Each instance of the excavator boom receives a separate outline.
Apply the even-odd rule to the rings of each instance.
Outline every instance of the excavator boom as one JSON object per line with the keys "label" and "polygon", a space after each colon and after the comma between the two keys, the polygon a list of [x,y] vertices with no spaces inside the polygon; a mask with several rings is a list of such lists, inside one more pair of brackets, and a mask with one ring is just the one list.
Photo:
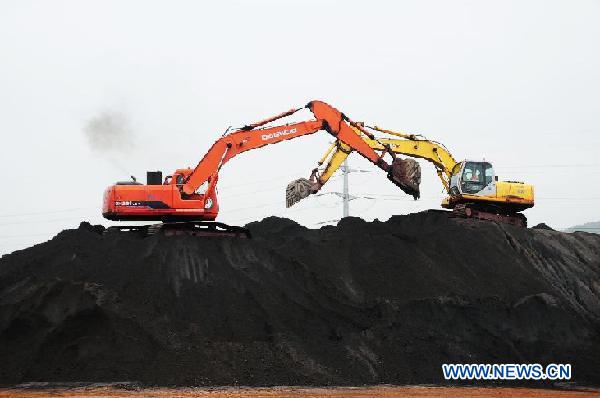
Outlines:
{"label": "excavator boom", "polygon": [[219,171],[224,164],[237,155],[247,151],[283,141],[314,133],[322,129],[322,122],[318,120],[311,120],[298,123],[274,127],[258,130],[240,130],[227,135],[217,140],[205,155],[185,181],[182,189],[184,193],[189,195],[194,193],[198,188],[212,176]]}
{"label": "excavator boom", "polygon": [[[380,129],[376,126],[374,129],[395,135],[406,139],[386,138],[378,138],[366,136],[357,128],[352,127],[356,134],[360,136],[373,149],[382,153],[389,151],[395,154],[401,154],[417,158],[424,159],[432,163],[435,167],[442,183],[449,193],[449,181],[451,176],[451,172],[457,163],[451,154],[443,145],[436,142],[425,139],[421,139],[414,135],[407,135],[387,130]],[[326,183],[329,179],[337,170],[353,150],[350,146],[336,140],[330,147],[319,163],[319,167],[329,159],[325,168],[321,174],[317,176],[319,188]]]}
{"label": "excavator boom", "polygon": [[239,130],[226,135],[217,140],[186,179],[183,188],[183,192],[188,195],[192,194],[213,175],[218,172],[225,163],[240,153],[283,141],[314,133],[320,130],[325,130],[334,136],[341,142],[352,147],[363,156],[386,171],[389,166],[382,161],[380,155],[372,148],[355,134],[349,124],[353,122],[337,109],[322,101],[311,101],[305,106],[315,115],[315,120],[260,129],[258,129],[266,124],[291,115],[297,112],[302,108],[293,109],[262,121],[245,126]]}
{"label": "excavator boom", "polygon": [[[363,124],[353,122],[350,127],[356,136],[361,138],[368,146],[378,152],[381,159],[388,153],[392,158],[392,162],[387,171],[388,178],[407,194],[412,195],[416,201],[420,196],[421,173],[419,164],[412,159],[399,159],[396,154],[404,154],[416,158],[420,158],[430,161],[435,167],[439,177],[447,191],[450,192],[450,176],[452,168],[456,165],[456,161],[445,147],[438,143],[411,135],[381,129],[376,126],[372,129],[405,139],[391,138],[378,138],[366,130]],[[352,146],[336,139],[319,162],[319,166],[326,163],[325,169],[318,175],[318,169],[314,170],[309,179],[298,179],[290,183],[286,190],[286,205],[289,207],[319,190],[338,169],[354,149]]]}
{"label": "excavator boom", "polygon": [[[105,190],[103,209],[103,217],[112,220],[210,221],[215,219],[219,211],[216,190],[220,169],[231,159],[241,153],[324,130],[332,135],[340,142],[351,147],[367,159],[385,171],[389,170],[391,166],[384,161],[379,153],[353,131],[351,127],[354,123],[340,111],[322,101],[311,101],[305,106],[314,114],[314,119],[280,126],[264,127],[270,123],[294,114],[303,108],[295,108],[272,117],[245,126],[235,131],[224,135],[213,144],[194,169],[178,169],[161,184],[162,173],[157,181],[147,185],[131,182],[118,183]],[[206,190],[200,190],[206,184]]]}
{"label": "excavator boom", "polygon": [[[377,137],[365,130],[363,124],[355,123],[351,127],[355,134],[382,156],[389,153],[393,159],[391,166],[388,170],[388,177],[407,193],[413,195],[416,200],[419,196],[420,166],[412,158],[422,158],[434,165],[441,182],[449,196],[442,203],[442,207],[453,209],[456,215],[505,222],[517,225],[526,225],[526,218],[518,212],[534,206],[532,185],[512,181],[498,182],[490,162],[470,161],[457,162],[447,149],[441,144],[415,135],[401,133],[376,127],[371,129],[388,135],[383,137]],[[309,180],[302,179],[296,180],[289,184],[286,193],[288,207],[313,193],[317,192],[330,178],[346,159],[353,150],[352,146],[336,140],[319,162],[319,166],[326,164],[324,169],[319,175],[318,168],[314,169]],[[406,159],[399,159],[399,154],[411,157]],[[311,189],[305,189],[309,184]]]}

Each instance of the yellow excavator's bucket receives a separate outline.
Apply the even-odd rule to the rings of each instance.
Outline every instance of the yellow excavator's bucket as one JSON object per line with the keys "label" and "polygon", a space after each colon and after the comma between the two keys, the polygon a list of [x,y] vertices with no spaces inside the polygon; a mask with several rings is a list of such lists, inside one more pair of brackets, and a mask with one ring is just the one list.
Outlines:
{"label": "yellow excavator's bucket", "polygon": [[420,196],[421,170],[419,163],[413,159],[408,158],[404,159],[397,158],[392,161],[391,169],[388,173],[388,178],[402,190],[407,194],[412,196],[416,201]]}

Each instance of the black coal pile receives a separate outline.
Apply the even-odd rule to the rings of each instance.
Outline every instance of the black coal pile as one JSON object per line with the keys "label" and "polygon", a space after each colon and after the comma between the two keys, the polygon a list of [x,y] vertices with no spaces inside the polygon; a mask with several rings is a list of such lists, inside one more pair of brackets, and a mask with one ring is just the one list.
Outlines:
{"label": "black coal pile", "polygon": [[352,385],[376,383],[442,383],[441,363],[572,363],[574,382],[600,386],[600,236],[581,232],[570,234],[544,229],[523,229],[487,222],[450,218],[446,212],[432,211],[405,216],[395,216],[386,222],[367,222],[353,217],[342,220],[339,225],[311,231],[287,219],[271,218],[249,225],[253,240],[154,235],[145,238],[131,232],[102,234],[103,228],[83,223],[79,229],[62,231],[53,240],[0,258],[0,383],[9,384],[30,381],[136,381],[153,385]]}

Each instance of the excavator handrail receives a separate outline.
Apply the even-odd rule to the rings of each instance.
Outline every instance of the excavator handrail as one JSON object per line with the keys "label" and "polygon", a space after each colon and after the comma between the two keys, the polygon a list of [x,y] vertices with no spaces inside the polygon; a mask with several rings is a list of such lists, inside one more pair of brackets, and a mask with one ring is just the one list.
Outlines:
{"label": "excavator handrail", "polygon": [[[370,129],[405,138],[409,138],[415,141],[428,141],[443,147],[446,152],[451,155],[449,149],[441,142],[429,139],[421,134],[411,134],[401,133],[394,130],[382,129],[376,125],[374,126],[365,126]],[[423,137],[420,139],[416,137]]]}

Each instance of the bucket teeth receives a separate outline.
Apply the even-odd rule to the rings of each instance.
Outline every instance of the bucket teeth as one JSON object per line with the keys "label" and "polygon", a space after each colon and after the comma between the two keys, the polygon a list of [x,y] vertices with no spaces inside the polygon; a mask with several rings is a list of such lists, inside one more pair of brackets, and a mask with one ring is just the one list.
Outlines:
{"label": "bucket teeth", "polygon": [[393,162],[390,170],[388,174],[388,178],[407,194],[412,196],[416,201],[420,196],[420,192],[419,188],[421,181],[421,171],[419,163],[413,159],[404,159],[396,158]]}
{"label": "bucket teeth", "polygon": [[286,207],[288,208],[294,205],[294,204],[307,197],[313,192],[313,183],[308,180],[304,178],[300,178],[289,183],[286,188]]}

